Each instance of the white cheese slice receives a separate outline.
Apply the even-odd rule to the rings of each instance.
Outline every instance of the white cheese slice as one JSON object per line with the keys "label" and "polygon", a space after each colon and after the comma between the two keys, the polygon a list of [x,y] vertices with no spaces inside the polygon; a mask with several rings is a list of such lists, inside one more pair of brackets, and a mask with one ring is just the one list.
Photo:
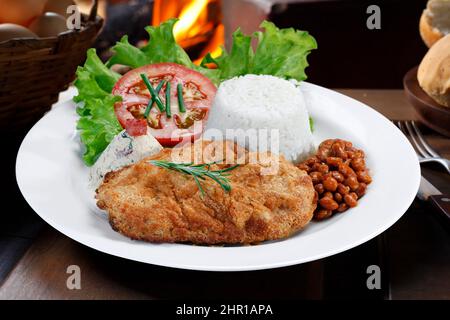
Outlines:
{"label": "white cheese slice", "polygon": [[146,135],[135,137],[131,136],[124,130],[115,137],[103,152],[90,170],[89,177],[89,186],[95,189],[101,184],[105,176],[108,172],[117,170],[123,167],[137,162],[144,158],[156,154],[164,148],[159,143],[148,131]]}

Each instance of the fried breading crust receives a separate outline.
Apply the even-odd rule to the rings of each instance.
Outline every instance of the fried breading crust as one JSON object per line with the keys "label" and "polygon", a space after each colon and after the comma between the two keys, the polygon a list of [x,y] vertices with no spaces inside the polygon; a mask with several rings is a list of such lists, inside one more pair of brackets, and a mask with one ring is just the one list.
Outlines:
{"label": "fried breading crust", "polygon": [[[311,179],[305,171],[299,169],[282,157],[272,155],[278,162],[278,173],[274,175],[261,175],[261,165],[247,163],[252,153],[238,149],[234,143],[227,142],[225,148],[232,149],[247,159],[245,164],[231,171],[230,180],[232,188],[230,192],[226,192],[216,183],[209,179],[202,181],[202,186],[205,191],[205,196],[201,198],[201,194],[192,176],[154,166],[147,161],[154,159],[165,159],[170,161],[172,149],[165,149],[155,156],[144,159],[138,163],[108,174],[97,191],[97,205],[108,212],[110,223],[113,229],[133,239],[154,242],[188,242],[196,244],[253,244],[268,240],[281,239],[291,235],[305,226],[312,218],[316,205],[315,192]],[[195,142],[201,150],[208,146],[213,148],[212,155],[217,153],[210,141]],[[212,169],[224,168],[224,165],[214,165]],[[193,145],[186,147],[190,154]]]}

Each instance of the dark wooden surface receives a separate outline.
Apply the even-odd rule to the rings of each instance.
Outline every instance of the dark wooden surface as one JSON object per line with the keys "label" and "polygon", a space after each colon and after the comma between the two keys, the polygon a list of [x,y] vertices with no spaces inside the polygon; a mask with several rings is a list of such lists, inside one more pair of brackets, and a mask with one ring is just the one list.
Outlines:
{"label": "dark wooden surface", "polygon": [[[362,245],[340,254],[310,263],[278,269],[251,272],[223,273],[189,271],[153,266],[118,258],[92,250],[71,240],[42,222],[23,201],[12,178],[8,183],[8,196],[14,207],[8,212],[0,234],[0,299],[132,299],[211,298],[336,299],[354,298],[364,299],[450,299],[450,235],[449,222],[441,221],[428,203],[417,200],[397,223],[380,236]],[[370,105],[391,119],[412,119],[416,116],[406,101],[401,90],[339,90],[344,93]],[[444,192],[450,193],[450,177],[436,165],[422,166],[424,175]],[[368,290],[366,284],[366,268],[373,264],[380,265],[382,276],[382,290]],[[450,157],[450,140],[428,130],[424,130],[430,143],[444,155]],[[68,290],[66,284],[68,275],[66,271],[69,265],[78,265],[81,269],[81,290]]]}

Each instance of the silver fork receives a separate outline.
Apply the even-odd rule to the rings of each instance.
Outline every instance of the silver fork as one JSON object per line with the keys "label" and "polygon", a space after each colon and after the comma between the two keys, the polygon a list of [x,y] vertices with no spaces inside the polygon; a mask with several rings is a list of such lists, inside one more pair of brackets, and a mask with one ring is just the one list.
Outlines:
{"label": "silver fork", "polygon": [[414,147],[418,156],[420,163],[432,162],[436,162],[442,165],[447,171],[450,175],[450,161],[442,157],[427,143],[415,122],[416,121],[394,121],[394,124],[407,136]]}

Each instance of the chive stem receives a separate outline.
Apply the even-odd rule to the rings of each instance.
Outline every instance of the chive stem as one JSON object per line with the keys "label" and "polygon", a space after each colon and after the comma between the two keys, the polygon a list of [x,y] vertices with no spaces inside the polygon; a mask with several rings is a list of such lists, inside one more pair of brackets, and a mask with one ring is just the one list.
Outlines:
{"label": "chive stem", "polygon": [[[144,113],[144,117],[147,119],[153,106],[155,102],[156,101],[152,98],[149,102]],[[165,80],[162,80],[158,85],[155,90],[158,96],[163,86],[166,82]]]}
{"label": "chive stem", "polygon": [[[149,102],[144,113],[144,117],[147,119],[153,106],[155,102],[153,98],[149,101]],[[158,85],[155,90],[158,96],[162,88],[166,81],[164,80],[162,80]]]}
{"label": "chive stem", "polygon": [[169,81],[166,86],[165,99],[166,108],[166,112],[167,118],[170,118],[171,116],[171,97],[171,86]]}
{"label": "chive stem", "polygon": [[158,85],[155,90],[157,94],[159,94],[163,86],[166,82],[166,80],[162,80]]}
{"label": "chive stem", "polygon": [[177,93],[178,97],[179,111],[183,113],[186,112],[186,111],[183,99],[183,90],[182,85],[180,82],[177,86]]}
{"label": "chive stem", "polygon": [[140,74],[141,77],[149,91],[152,97],[152,100],[154,100],[158,108],[161,112],[164,112],[165,109],[160,99],[158,94],[155,91],[148,78],[145,74]]}

